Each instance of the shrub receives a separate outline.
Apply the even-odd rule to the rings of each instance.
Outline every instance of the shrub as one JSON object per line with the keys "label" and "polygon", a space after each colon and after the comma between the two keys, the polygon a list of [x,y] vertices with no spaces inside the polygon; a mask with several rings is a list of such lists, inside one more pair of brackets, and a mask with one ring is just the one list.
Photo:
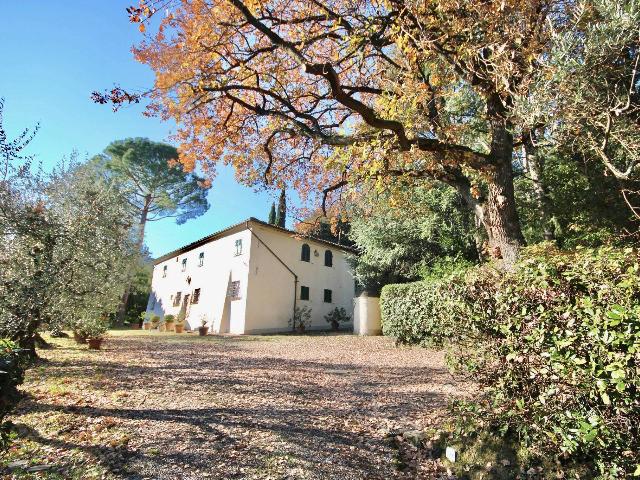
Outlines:
{"label": "shrub", "polygon": [[100,338],[108,331],[109,325],[108,319],[103,317],[99,318],[96,317],[92,318],[87,318],[77,322],[74,327],[74,332],[80,337],[87,339],[95,339]]}
{"label": "shrub", "polygon": [[295,307],[294,315],[289,320],[288,324],[294,329],[301,332],[305,331],[309,327],[311,323],[311,315],[312,309],[306,306],[304,307]]}
{"label": "shrub", "polygon": [[[481,392],[473,401],[456,405],[461,431],[472,432],[482,425],[519,438],[523,445],[542,455],[556,455],[567,460],[587,462],[605,478],[615,478],[640,472],[636,455],[640,448],[640,258],[637,250],[605,247],[562,252],[547,246],[526,249],[514,272],[504,274],[489,267],[470,270],[462,282],[445,281],[398,286],[385,290],[382,310],[386,331],[396,333],[403,342],[426,344],[432,336],[437,342],[449,338],[454,346],[454,365],[471,373]],[[405,318],[401,318],[401,304],[406,308]],[[412,301],[419,305],[411,310]],[[400,294],[408,296],[399,301]]]}
{"label": "shrub", "polygon": [[325,319],[331,326],[334,331],[337,331],[339,328],[341,323],[347,323],[351,321],[351,318],[343,307],[335,307],[329,314],[325,315]]}
{"label": "shrub", "polygon": [[460,303],[461,291],[465,288],[464,277],[461,273],[455,273],[440,279],[431,279],[413,283],[387,285],[381,290],[380,303],[382,322],[382,327],[384,335],[395,337],[398,343],[415,344],[426,346],[431,345],[442,345],[445,339],[453,337],[456,333],[455,328],[455,320],[465,307]]}
{"label": "shrub", "polygon": [[20,399],[20,394],[16,387],[23,382],[24,375],[24,371],[26,367],[26,358],[22,351],[15,343],[5,339],[0,339],[0,450],[6,446],[7,440],[5,430],[2,426],[3,419],[14,407]]}
{"label": "shrub", "polygon": [[176,319],[176,318],[174,315],[170,314],[164,316],[164,322],[167,323],[174,323]]}

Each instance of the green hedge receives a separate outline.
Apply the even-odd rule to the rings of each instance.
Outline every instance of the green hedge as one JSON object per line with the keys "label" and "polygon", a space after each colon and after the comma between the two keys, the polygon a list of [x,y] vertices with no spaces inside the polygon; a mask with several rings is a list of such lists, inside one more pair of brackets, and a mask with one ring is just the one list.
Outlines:
{"label": "green hedge", "polygon": [[564,460],[588,461],[604,478],[616,478],[640,471],[637,453],[640,449],[640,257],[637,250],[606,248],[562,252],[547,246],[525,249],[521,260],[513,272],[505,273],[486,266],[469,270],[464,277],[455,276],[439,281],[386,287],[381,298],[384,331],[406,343],[442,343],[449,338],[454,346],[454,364],[465,369],[482,388],[481,393],[473,402],[457,405],[458,417],[473,421],[466,426],[470,431],[484,425],[514,436],[540,455],[557,455]]}
{"label": "green hedge", "polygon": [[442,345],[446,338],[450,338],[458,334],[454,319],[459,316],[464,314],[464,307],[459,300],[465,287],[464,278],[461,274],[453,274],[444,279],[433,280],[404,284],[394,284],[383,287],[380,298],[383,334],[395,338],[399,343],[424,345]]}

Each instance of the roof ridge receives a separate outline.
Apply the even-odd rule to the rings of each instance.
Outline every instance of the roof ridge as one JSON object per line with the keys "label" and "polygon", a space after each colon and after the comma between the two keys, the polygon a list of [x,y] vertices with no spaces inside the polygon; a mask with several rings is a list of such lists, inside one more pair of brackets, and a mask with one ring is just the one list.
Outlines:
{"label": "roof ridge", "polygon": [[251,222],[277,230],[283,233],[287,233],[321,243],[329,245],[347,251],[355,253],[356,249],[351,247],[327,240],[315,237],[311,235],[298,232],[266,222],[255,217],[250,217],[247,219],[210,234],[160,256],[153,260],[154,266],[167,259],[192,250],[200,246],[223,237],[229,231]]}

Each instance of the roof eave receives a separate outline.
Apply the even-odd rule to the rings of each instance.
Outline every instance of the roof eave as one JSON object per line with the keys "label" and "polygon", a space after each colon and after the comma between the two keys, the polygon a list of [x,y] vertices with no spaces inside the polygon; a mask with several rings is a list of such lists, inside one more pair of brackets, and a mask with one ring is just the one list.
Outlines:
{"label": "roof eave", "polygon": [[250,218],[202,238],[165,254],[153,260],[154,266],[176,256],[190,251],[201,246],[229,235],[249,228],[249,223],[253,223],[298,237],[306,239],[336,248],[352,254],[357,254],[356,249],[325,240],[316,238],[312,236],[303,234],[267,223],[254,217]]}

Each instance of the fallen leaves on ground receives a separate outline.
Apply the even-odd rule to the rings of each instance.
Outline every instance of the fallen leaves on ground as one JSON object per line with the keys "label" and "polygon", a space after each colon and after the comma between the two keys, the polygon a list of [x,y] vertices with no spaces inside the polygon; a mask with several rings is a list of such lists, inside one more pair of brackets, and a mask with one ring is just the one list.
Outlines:
{"label": "fallen leaves on ground", "polygon": [[[390,338],[337,335],[231,337],[160,334],[132,331],[111,336],[101,352],[88,351],[69,340],[55,339],[57,349],[42,351],[43,361],[30,371],[23,387],[26,397],[11,418],[18,438],[0,465],[8,478],[234,479],[373,479],[406,478],[442,479],[449,478],[438,460],[418,451],[400,433],[398,441],[391,432],[422,431],[436,427],[442,420],[447,402],[466,391],[446,370],[442,352],[416,348],[396,348]],[[25,468],[45,465],[46,470],[26,473]],[[16,467],[15,463],[27,459],[29,464]]]}

